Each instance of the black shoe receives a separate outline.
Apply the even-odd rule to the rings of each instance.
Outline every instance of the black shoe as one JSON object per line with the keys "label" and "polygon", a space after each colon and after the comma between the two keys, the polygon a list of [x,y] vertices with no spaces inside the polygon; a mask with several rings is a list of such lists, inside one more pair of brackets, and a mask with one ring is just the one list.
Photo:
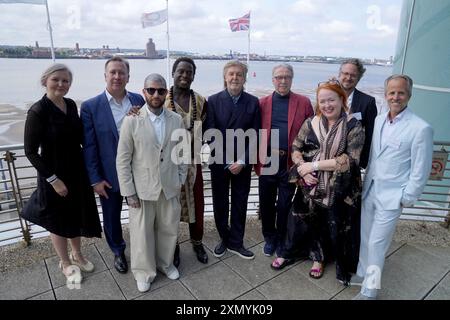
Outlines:
{"label": "black shoe", "polygon": [[122,274],[127,273],[128,269],[128,264],[124,253],[115,256],[114,261],[114,266],[117,271]]}
{"label": "black shoe", "polygon": [[239,248],[232,248],[228,247],[228,251],[237,255],[244,259],[246,259],[251,260],[249,259],[254,259],[255,256],[253,252],[247,249],[246,250],[243,246]]}
{"label": "black shoe", "polygon": [[196,253],[197,258],[201,263],[206,264],[208,263],[208,256],[203,246],[203,244],[194,244],[193,247],[193,249]]}
{"label": "black shoe", "polygon": [[176,244],[174,255],[173,263],[176,268],[178,268],[180,264],[180,249],[179,244]]}
{"label": "black shoe", "polygon": [[227,249],[227,248],[224,242],[222,240],[215,248],[213,253],[214,255],[215,256],[219,258],[223,256],[225,253]]}

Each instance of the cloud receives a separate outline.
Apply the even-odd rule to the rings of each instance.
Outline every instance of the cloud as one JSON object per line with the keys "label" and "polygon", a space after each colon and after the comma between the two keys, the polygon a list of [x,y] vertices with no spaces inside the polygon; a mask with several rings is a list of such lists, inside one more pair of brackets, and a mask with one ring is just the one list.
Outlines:
{"label": "cloud", "polygon": [[291,6],[292,12],[299,14],[317,14],[319,11],[317,6],[310,0],[299,0],[292,4]]}
{"label": "cloud", "polygon": [[[171,0],[169,4],[171,49],[175,50],[206,53],[225,53],[230,50],[247,52],[247,32],[230,32],[228,19],[239,17],[251,10],[251,44],[252,52],[256,53],[301,55],[311,53],[317,55],[329,55],[342,49],[352,56],[365,56],[372,53],[375,45],[384,56],[393,55],[392,47],[395,47],[396,33],[400,14],[401,0],[383,0],[351,1],[351,7],[343,0],[286,0],[281,3],[277,0],[223,1],[199,0]],[[77,41],[82,48],[100,47],[107,44],[111,47],[143,49],[148,38],[153,38],[158,50],[166,49],[166,24],[143,29],[140,23],[140,17],[143,12],[151,12],[165,8],[166,0],[117,0],[113,1],[95,0],[49,0],[56,47],[73,47]],[[0,44],[34,45],[35,40],[43,46],[50,44],[46,27],[45,6],[27,5],[1,5],[0,14]],[[369,29],[366,22],[368,18],[367,10],[369,2],[380,8],[379,22],[374,29]],[[358,43],[370,38],[374,43],[363,46],[348,46],[349,41]],[[27,19],[23,19],[25,10]]]}
{"label": "cloud", "polygon": [[353,28],[353,27],[352,23],[344,21],[336,20],[332,20],[331,22],[319,25],[318,30],[319,31],[325,34],[335,35],[336,34],[346,34],[352,32]]}

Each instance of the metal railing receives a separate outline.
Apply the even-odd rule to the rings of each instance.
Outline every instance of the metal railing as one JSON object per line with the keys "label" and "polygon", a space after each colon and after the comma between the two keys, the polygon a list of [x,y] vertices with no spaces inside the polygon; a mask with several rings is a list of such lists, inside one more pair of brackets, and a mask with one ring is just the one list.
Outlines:
{"label": "metal railing", "polygon": [[[48,235],[46,230],[19,217],[19,213],[36,187],[36,171],[29,162],[24,153],[23,145],[0,146],[0,246],[10,243],[22,241],[27,245],[31,244],[31,239]],[[444,174],[441,180],[430,180],[420,198],[413,207],[403,209],[402,219],[431,220],[442,222],[443,226],[448,228],[450,224],[450,162],[447,155]],[[205,166],[203,170],[205,203],[205,215],[213,215],[211,180],[209,170]],[[257,214],[259,201],[258,196],[258,179],[253,172],[247,210],[248,214]],[[434,145],[435,150],[450,150],[450,142],[442,142],[436,141]],[[122,223],[128,223],[128,206],[124,203],[122,214]],[[100,203],[97,197],[97,204],[101,214],[101,208]],[[102,214],[99,218],[102,222]]]}

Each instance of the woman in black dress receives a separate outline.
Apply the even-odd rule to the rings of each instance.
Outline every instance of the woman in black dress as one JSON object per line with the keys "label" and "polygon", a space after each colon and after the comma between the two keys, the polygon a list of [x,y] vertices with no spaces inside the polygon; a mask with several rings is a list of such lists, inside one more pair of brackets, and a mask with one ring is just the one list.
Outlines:
{"label": "woman in black dress", "polygon": [[[37,182],[37,188],[30,197],[21,214],[24,219],[41,226],[50,232],[51,241],[60,260],[60,268],[70,283],[80,283],[82,279],[80,270],[90,272],[94,270],[94,266],[91,262],[84,258],[81,252],[81,237],[101,237],[101,226],[93,191],[89,183],[82,155],[82,126],[78,113],[77,106],[73,100],[64,98],[72,84],[72,73],[64,64],[54,64],[45,71],[41,78],[41,83],[46,89],[46,94],[39,101],[32,105],[28,112],[25,127],[24,144],[25,154],[38,173]],[[68,238],[71,245],[72,251],[69,256],[67,244]]]}
{"label": "woman in black dress", "polygon": [[336,278],[347,286],[351,273],[356,271],[355,259],[351,256],[356,252],[351,233],[353,216],[360,214],[359,206],[361,191],[361,180],[359,168],[359,160],[364,141],[364,132],[359,121],[351,115],[347,115],[347,97],[339,82],[334,79],[320,84],[317,90],[316,116],[306,120],[302,126],[292,146],[292,158],[295,165],[291,171],[291,181],[299,185],[295,194],[287,225],[287,233],[282,254],[272,262],[272,268],[278,270],[293,262],[295,258],[309,256],[313,262],[309,275],[316,279],[322,277],[325,263],[332,260],[336,261]]}

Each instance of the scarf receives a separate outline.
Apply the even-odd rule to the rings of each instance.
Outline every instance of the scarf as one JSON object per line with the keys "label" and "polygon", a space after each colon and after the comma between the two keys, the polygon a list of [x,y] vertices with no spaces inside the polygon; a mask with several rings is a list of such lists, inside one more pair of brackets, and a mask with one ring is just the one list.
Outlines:
{"label": "scarf", "polygon": [[[312,161],[319,161],[332,159],[344,153],[346,147],[347,127],[347,115],[343,112],[340,117],[330,129],[326,118],[322,116],[321,117],[315,116],[311,122],[313,131],[318,139],[319,140],[320,148],[314,157]],[[317,171],[318,184],[310,190],[310,194],[313,199],[320,204],[328,208],[332,206],[334,202],[334,179],[332,179],[334,172],[328,171]]]}

